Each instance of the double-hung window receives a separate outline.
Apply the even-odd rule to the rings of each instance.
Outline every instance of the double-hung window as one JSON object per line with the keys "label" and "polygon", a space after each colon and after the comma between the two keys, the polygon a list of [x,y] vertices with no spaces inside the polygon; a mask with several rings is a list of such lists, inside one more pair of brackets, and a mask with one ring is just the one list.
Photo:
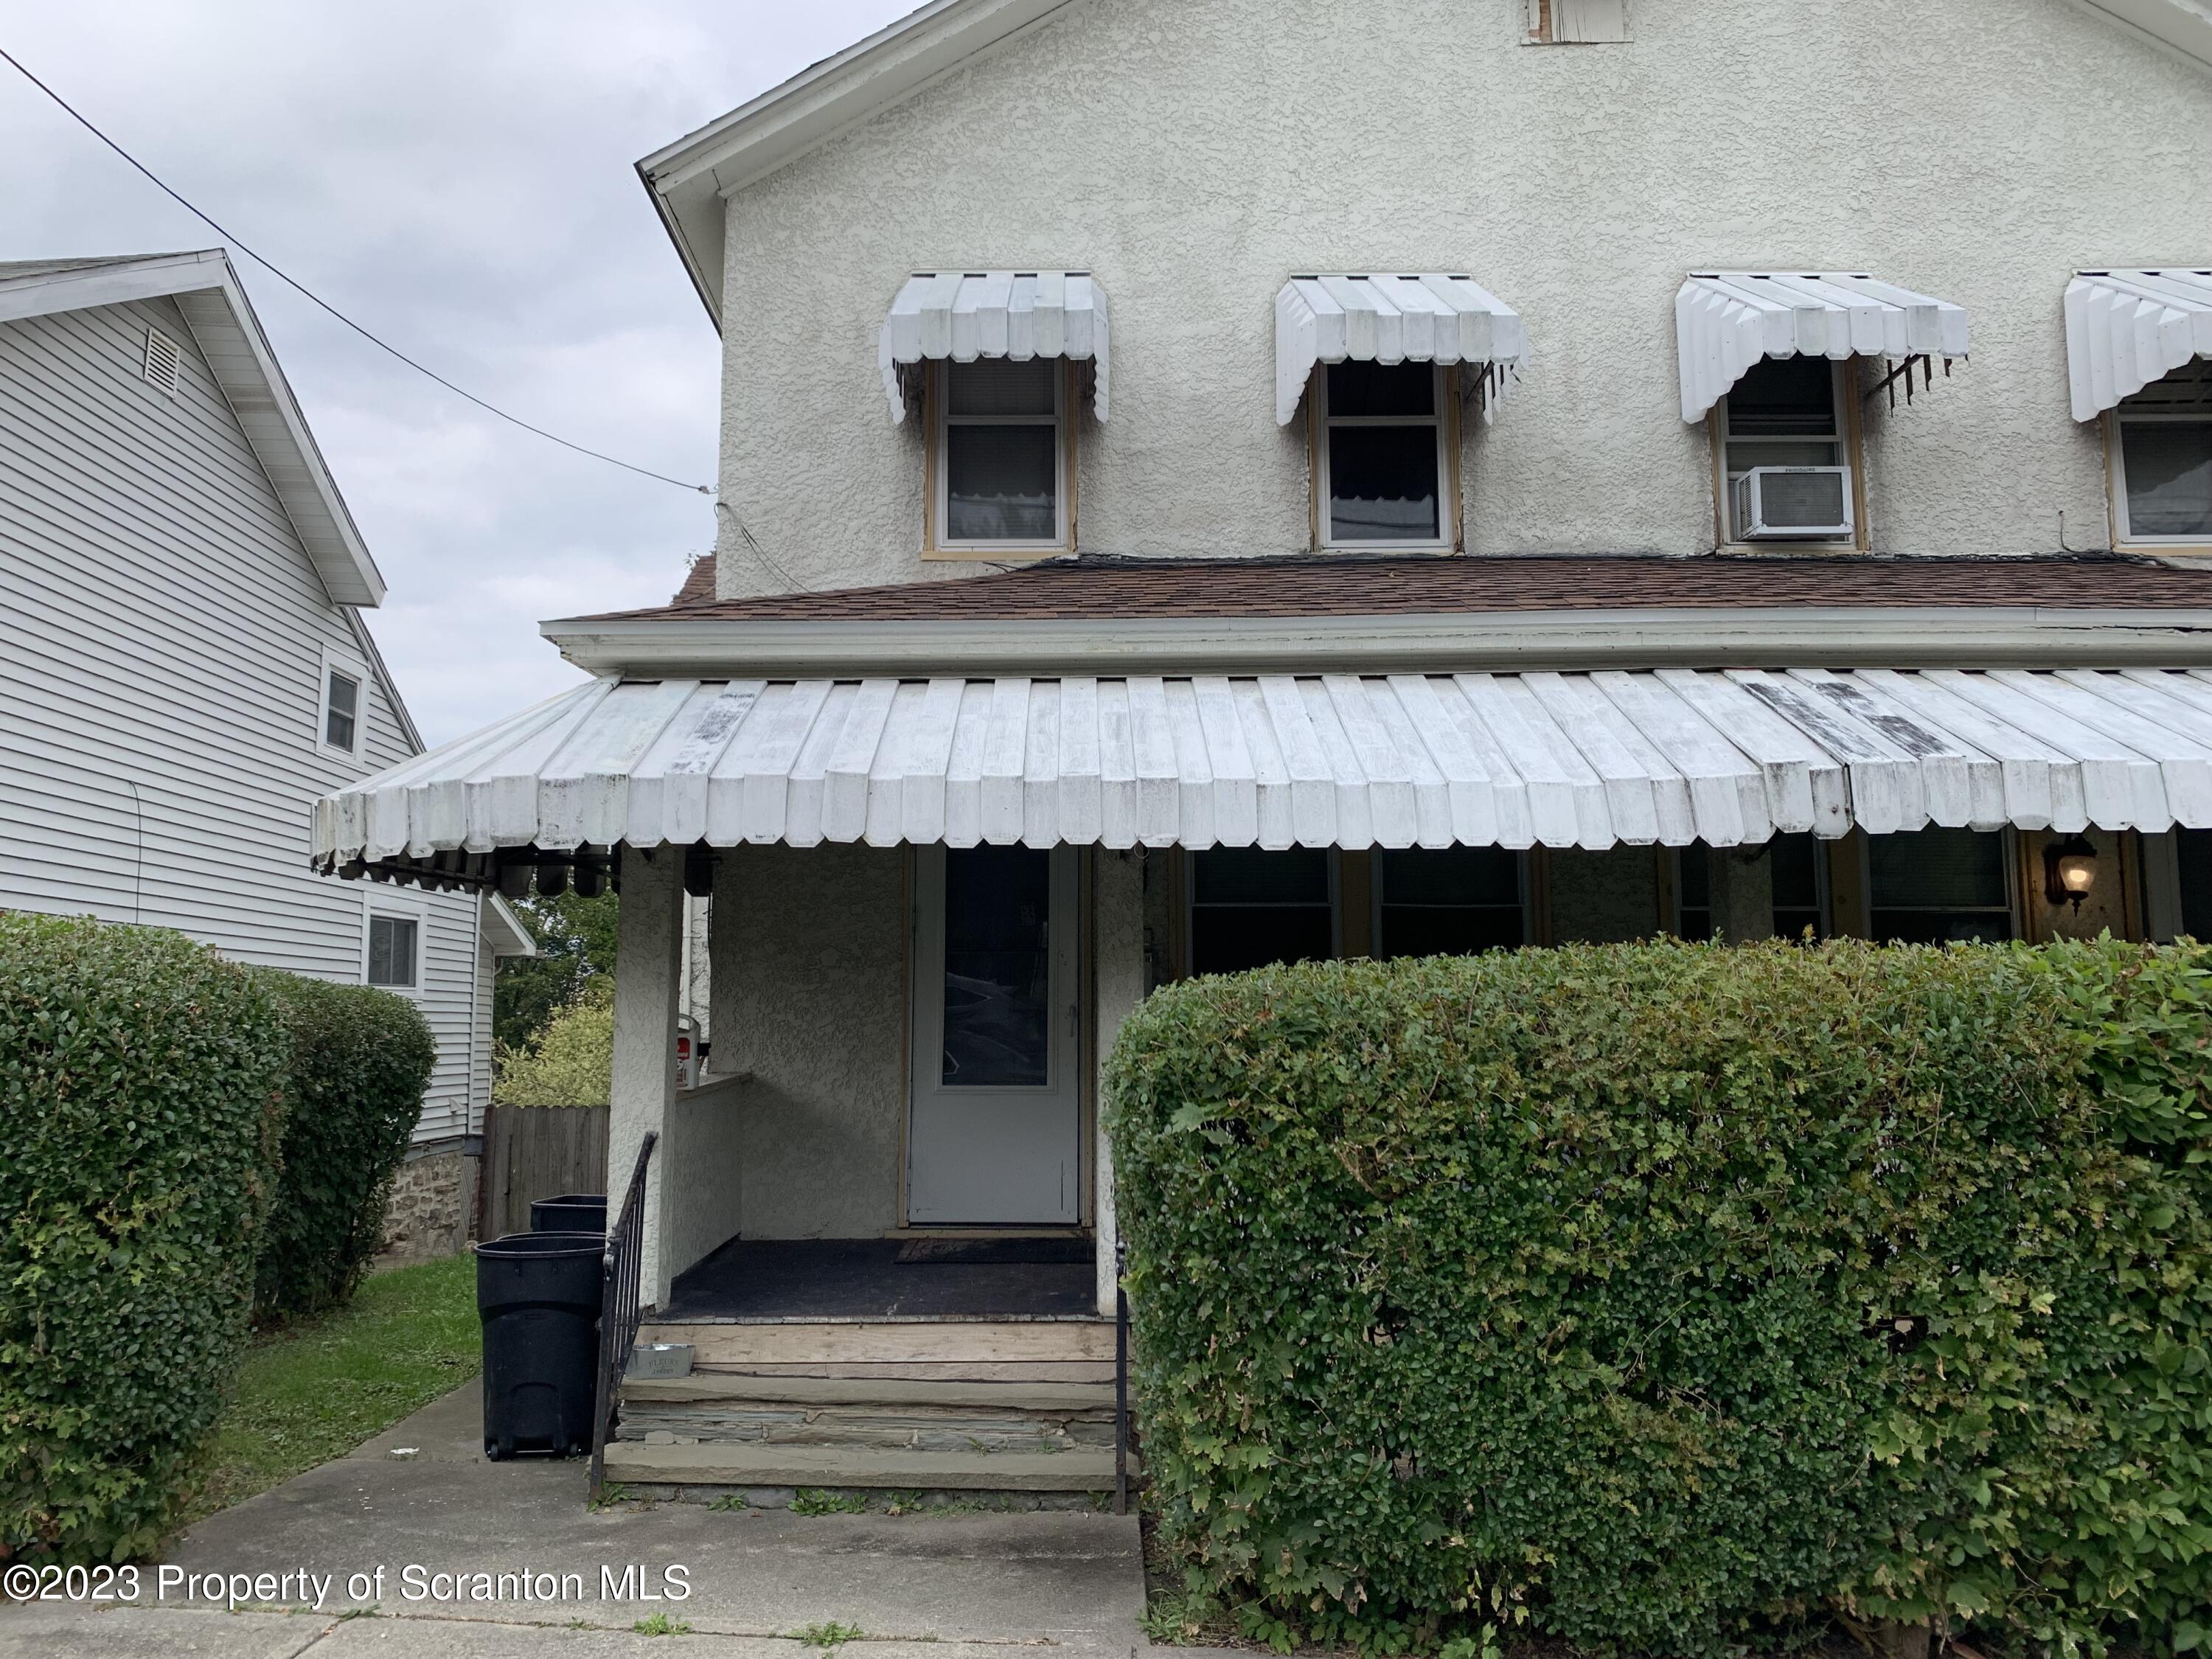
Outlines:
{"label": "double-hung window", "polygon": [[1322,544],[1327,547],[1441,549],[1454,544],[1456,512],[1449,499],[1449,373],[1431,363],[1348,361],[1327,366],[1319,379],[1318,504]]}
{"label": "double-hung window", "polygon": [[367,713],[366,699],[368,678],[364,664],[335,648],[325,647],[321,655],[319,693],[316,705],[317,741],[323,750],[355,758],[361,757]]}
{"label": "double-hung window", "polygon": [[2118,539],[2124,543],[2212,544],[2212,360],[2198,358],[2121,402],[2113,414],[2112,482]]}
{"label": "double-hung window", "polygon": [[1385,849],[1376,854],[1376,955],[1383,958],[1468,954],[1520,947],[1528,942],[1524,890],[1527,860],[1520,852],[1497,847],[1455,847],[1441,849]]}
{"label": "double-hung window", "polygon": [[1315,848],[1274,850],[1215,848],[1190,854],[1189,933],[1191,972],[1202,975],[1239,971],[1274,963],[1332,958],[1337,951],[1334,866],[1328,850]]}
{"label": "double-hung window", "polygon": [[2015,933],[2005,834],[1948,828],[1933,829],[1868,838],[1868,895],[1871,934],[1878,940],[1912,943],[2008,940]]}
{"label": "double-hung window", "polygon": [[417,917],[372,911],[368,915],[366,980],[371,987],[411,991],[418,987],[420,922]]}
{"label": "double-hung window", "polygon": [[1724,474],[1723,512],[1730,540],[1790,539],[1827,542],[1851,540],[1856,520],[1846,407],[1844,366],[1826,357],[1802,355],[1759,360],[1731,388],[1718,407]]}
{"label": "double-hung window", "polygon": [[935,547],[949,550],[1052,551],[1068,548],[1070,521],[1066,369],[1059,359],[993,357],[939,364],[933,513]]}

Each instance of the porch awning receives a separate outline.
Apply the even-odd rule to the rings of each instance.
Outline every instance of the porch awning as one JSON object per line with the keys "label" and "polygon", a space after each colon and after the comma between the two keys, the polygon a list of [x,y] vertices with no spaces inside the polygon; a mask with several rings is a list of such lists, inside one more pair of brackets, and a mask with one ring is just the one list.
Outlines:
{"label": "porch awning", "polygon": [[1018,361],[1056,357],[1093,362],[1093,407],[1096,418],[1103,422],[1109,415],[1109,319],[1104,294],[1087,271],[916,272],[902,288],[884,322],[879,338],[879,365],[893,422],[904,422],[908,387],[902,371],[929,359],[968,362],[991,356]]}
{"label": "porch awning", "polygon": [[362,865],[382,875],[428,866],[466,880],[489,880],[502,849],[787,842],[1308,847],[1742,845],[1787,831],[1891,833],[1933,825],[2060,830],[2212,827],[2212,670],[1661,670],[1628,672],[1024,679],[598,681],[323,799],[315,815],[314,857],[323,869]]}
{"label": "porch awning", "polygon": [[1718,272],[1692,275],[1677,294],[1676,312],[1683,419],[1699,422],[1751,368],[1764,358],[1800,356],[1966,358],[1969,319],[1964,308],[1857,273]]}
{"label": "porch awning", "polygon": [[2212,358],[2212,269],[2084,271],[2067,287],[2065,309],[2073,414],[2077,422],[2092,419],[2196,358]]}
{"label": "porch awning", "polygon": [[1357,361],[1393,364],[1407,362],[1507,367],[1519,364],[1527,356],[1526,335],[1517,313],[1463,274],[1378,274],[1294,276],[1277,295],[1278,424],[1291,422],[1316,364]]}

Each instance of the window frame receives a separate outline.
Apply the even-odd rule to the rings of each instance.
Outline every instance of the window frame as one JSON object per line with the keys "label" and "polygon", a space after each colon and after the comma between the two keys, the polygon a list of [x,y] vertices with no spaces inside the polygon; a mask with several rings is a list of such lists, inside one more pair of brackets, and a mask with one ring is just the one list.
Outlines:
{"label": "window frame", "polygon": [[[1711,901],[1710,864],[1707,868],[1707,903],[1695,908],[1686,903],[1684,869],[1688,854],[1700,851],[1709,860],[1714,853],[1736,850],[1714,848],[1700,841],[1687,846],[1668,848],[1668,933],[1688,942],[1705,942],[1714,937],[1711,922],[1713,908]],[[1830,850],[1837,842],[1812,836],[1817,940],[1823,941],[1838,937]],[[1770,866],[1769,938],[1796,942],[1797,934],[1782,933],[1775,918],[1782,908],[1801,912],[1805,906],[1784,906],[1772,900],[1771,848],[1784,836],[1811,832],[1778,832],[1769,840]],[[1685,912],[1692,908],[1704,909],[1710,923],[1705,931],[1693,936],[1686,930]]]}
{"label": "window frame", "polygon": [[[357,761],[364,757],[372,680],[365,661],[349,653],[325,645],[319,655],[320,675],[316,693],[315,744],[320,752]],[[351,679],[357,687],[352,746],[342,747],[328,741],[332,674]]]}
{"label": "window frame", "polygon": [[1741,554],[1823,552],[1863,552],[1870,550],[1867,483],[1862,426],[1854,357],[1830,361],[1837,406],[1838,442],[1843,464],[1850,468],[1853,530],[1850,538],[1774,538],[1747,542],[1735,539],[1732,504],[1733,480],[1728,463],[1729,393],[1717,400],[1707,418],[1717,552]]}
{"label": "window frame", "polygon": [[[1508,908],[1501,905],[1425,905],[1402,903],[1392,906],[1387,896],[1387,860],[1378,855],[1386,851],[1421,851],[1425,848],[1373,848],[1370,890],[1370,946],[1374,961],[1393,960],[1388,954],[1382,915],[1386,908],[1444,909],[1493,910]],[[1518,899],[1522,935],[1521,949],[1538,944],[1534,901],[1534,848],[1505,848],[1516,860]]]}
{"label": "window frame", "polygon": [[2156,555],[2212,554],[2212,534],[2167,536],[2134,533],[2130,526],[2127,501],[2123,428],[2125,424],[2201,423],[2212,420],[2212,407],[2202,414],[2127,414],[2127,399],[2103,414],[2101,427],[2108,503],[2109,526],[2113,547],[2118,550],[2137,550]]}
{"label": "window frame", "polygon": [[[1429,416],[1332,416],[1328,410],[1328,363],[1319,363],[1313,371],[1308,388],[1310,497],[1310,520],[1314,550],[1323,552],[1457,552],[1463,548],[1463,516],[1461,504],[1459,366],[1428,364],[1434,376],[1434,414]],[[1336,540],[1331,533],[1330,511],[1329,433],[1334,421],[1348,425],[1372,427],[1411,427],[1434,422],[1437,434],[1439,537],[1433,539],[1378,540],[1372,539]]]}
{"label": "window frame", "polygon": [[[1878,912],[1933,915],[1997,914],[1996,906],[1904,906],[1878,903],[1872,879],[1871,859],[1873,836],[1863,834],[1855,836],[1863,923],[1867,938],[1878,944],[1886,942],[1877,932],[1874,919]],[[2001,862],[2005,881],[2005,901],[2002,908],[2007,919],[2008,942],[2027,941],[2030,934],[2024,898],[2025,887],[2021,863],[2022,841],[2016,828],[2008,826],[1993,832],[2001,837]]]}
{"label": "window frame", "polygon": [[[395,889],[388,892],[373,890],[364,893],[360,946],[360,984],[419,1000],[426,996],[429,905],[423,896]],[[379,985],[371,980],[371,945],[375,920],[412,921],[415,927],[414,982],[409,985]]]}
{"label": "window frame", "polygon": [[[1042,359],[1054,364],[1056,538],[1048,540],[957,541],[949,536],[949,428],[955,423],[950,410],[949,374],[959,364],[949,359],[927,360],[923,378],[927,420],[924,559],[1021,562],[1069,555],[1076,550],[1078,453],[1079,364],[1071,359]],[[1041,425],[1036,416],[958,417],[962,425]]]}
{"label": "window frame", "polygon": [[[1312,849],[1291,848],[1268,849],[1256,846],[1233,849],[1218,842],[1207,848],[1181,848],[1181,918],[1182,928],[1182,977],[1191,977],[1201,971],[1194,967],[1197,951],[1196,915],[1199,910],[1317,908],[1315,905],[1286,906],[1255,903],[1218,902],[1200,903],[1196,897],[1198,889],[1196,860],[1205,851],[1294,851]],[[1340,848],[1327,848],[1328,892],[1330,924],[1330,960],[1344,960],[1343,891]]]}

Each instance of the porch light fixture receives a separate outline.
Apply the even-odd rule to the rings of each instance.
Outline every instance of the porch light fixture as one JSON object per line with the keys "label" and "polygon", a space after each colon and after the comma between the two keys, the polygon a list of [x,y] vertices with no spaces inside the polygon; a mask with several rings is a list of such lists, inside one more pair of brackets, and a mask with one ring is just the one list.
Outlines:
{"label": "porch light fixture", "polygon": [[2045,896],[2053,906],[2067,902],[2077,912],[2095,882],[2096,848],[2078,834],[2062,842],[2049,842],[2045,848]]}

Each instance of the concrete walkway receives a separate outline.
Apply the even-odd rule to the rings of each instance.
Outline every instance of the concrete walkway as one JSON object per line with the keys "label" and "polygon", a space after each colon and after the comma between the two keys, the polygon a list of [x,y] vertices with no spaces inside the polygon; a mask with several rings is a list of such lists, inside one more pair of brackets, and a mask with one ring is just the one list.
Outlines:
{"label": "concrete walkway", "polygon": [[[1135,1519],[1082,1513],[800,1516],[780,1510],[721,1512],[695,1504],[618,1505],[587,1512],[582,1464],[482,1459],[477,1385],[471,1382],[354,1452],[198,1524],[172,1544],[160,1566],[143,1569],[137,1604],[92,1610],[58,1603],[0,1604],[0,1657],[239,1656],[240,1659],[464,1658],[535,1656],[732,1656],[736,1659],[823,1659],[794,1634],[811,1626],[846,1626],[842,1659],[1012,1659],[1008,1646],[1061,1648],[1073,1659],[1121,1659],[1147,1647],[1137,1626],[1144,1595]],[[679,1640],[635,1633],[631,1626],[659,1613],[690,1628]]]}

